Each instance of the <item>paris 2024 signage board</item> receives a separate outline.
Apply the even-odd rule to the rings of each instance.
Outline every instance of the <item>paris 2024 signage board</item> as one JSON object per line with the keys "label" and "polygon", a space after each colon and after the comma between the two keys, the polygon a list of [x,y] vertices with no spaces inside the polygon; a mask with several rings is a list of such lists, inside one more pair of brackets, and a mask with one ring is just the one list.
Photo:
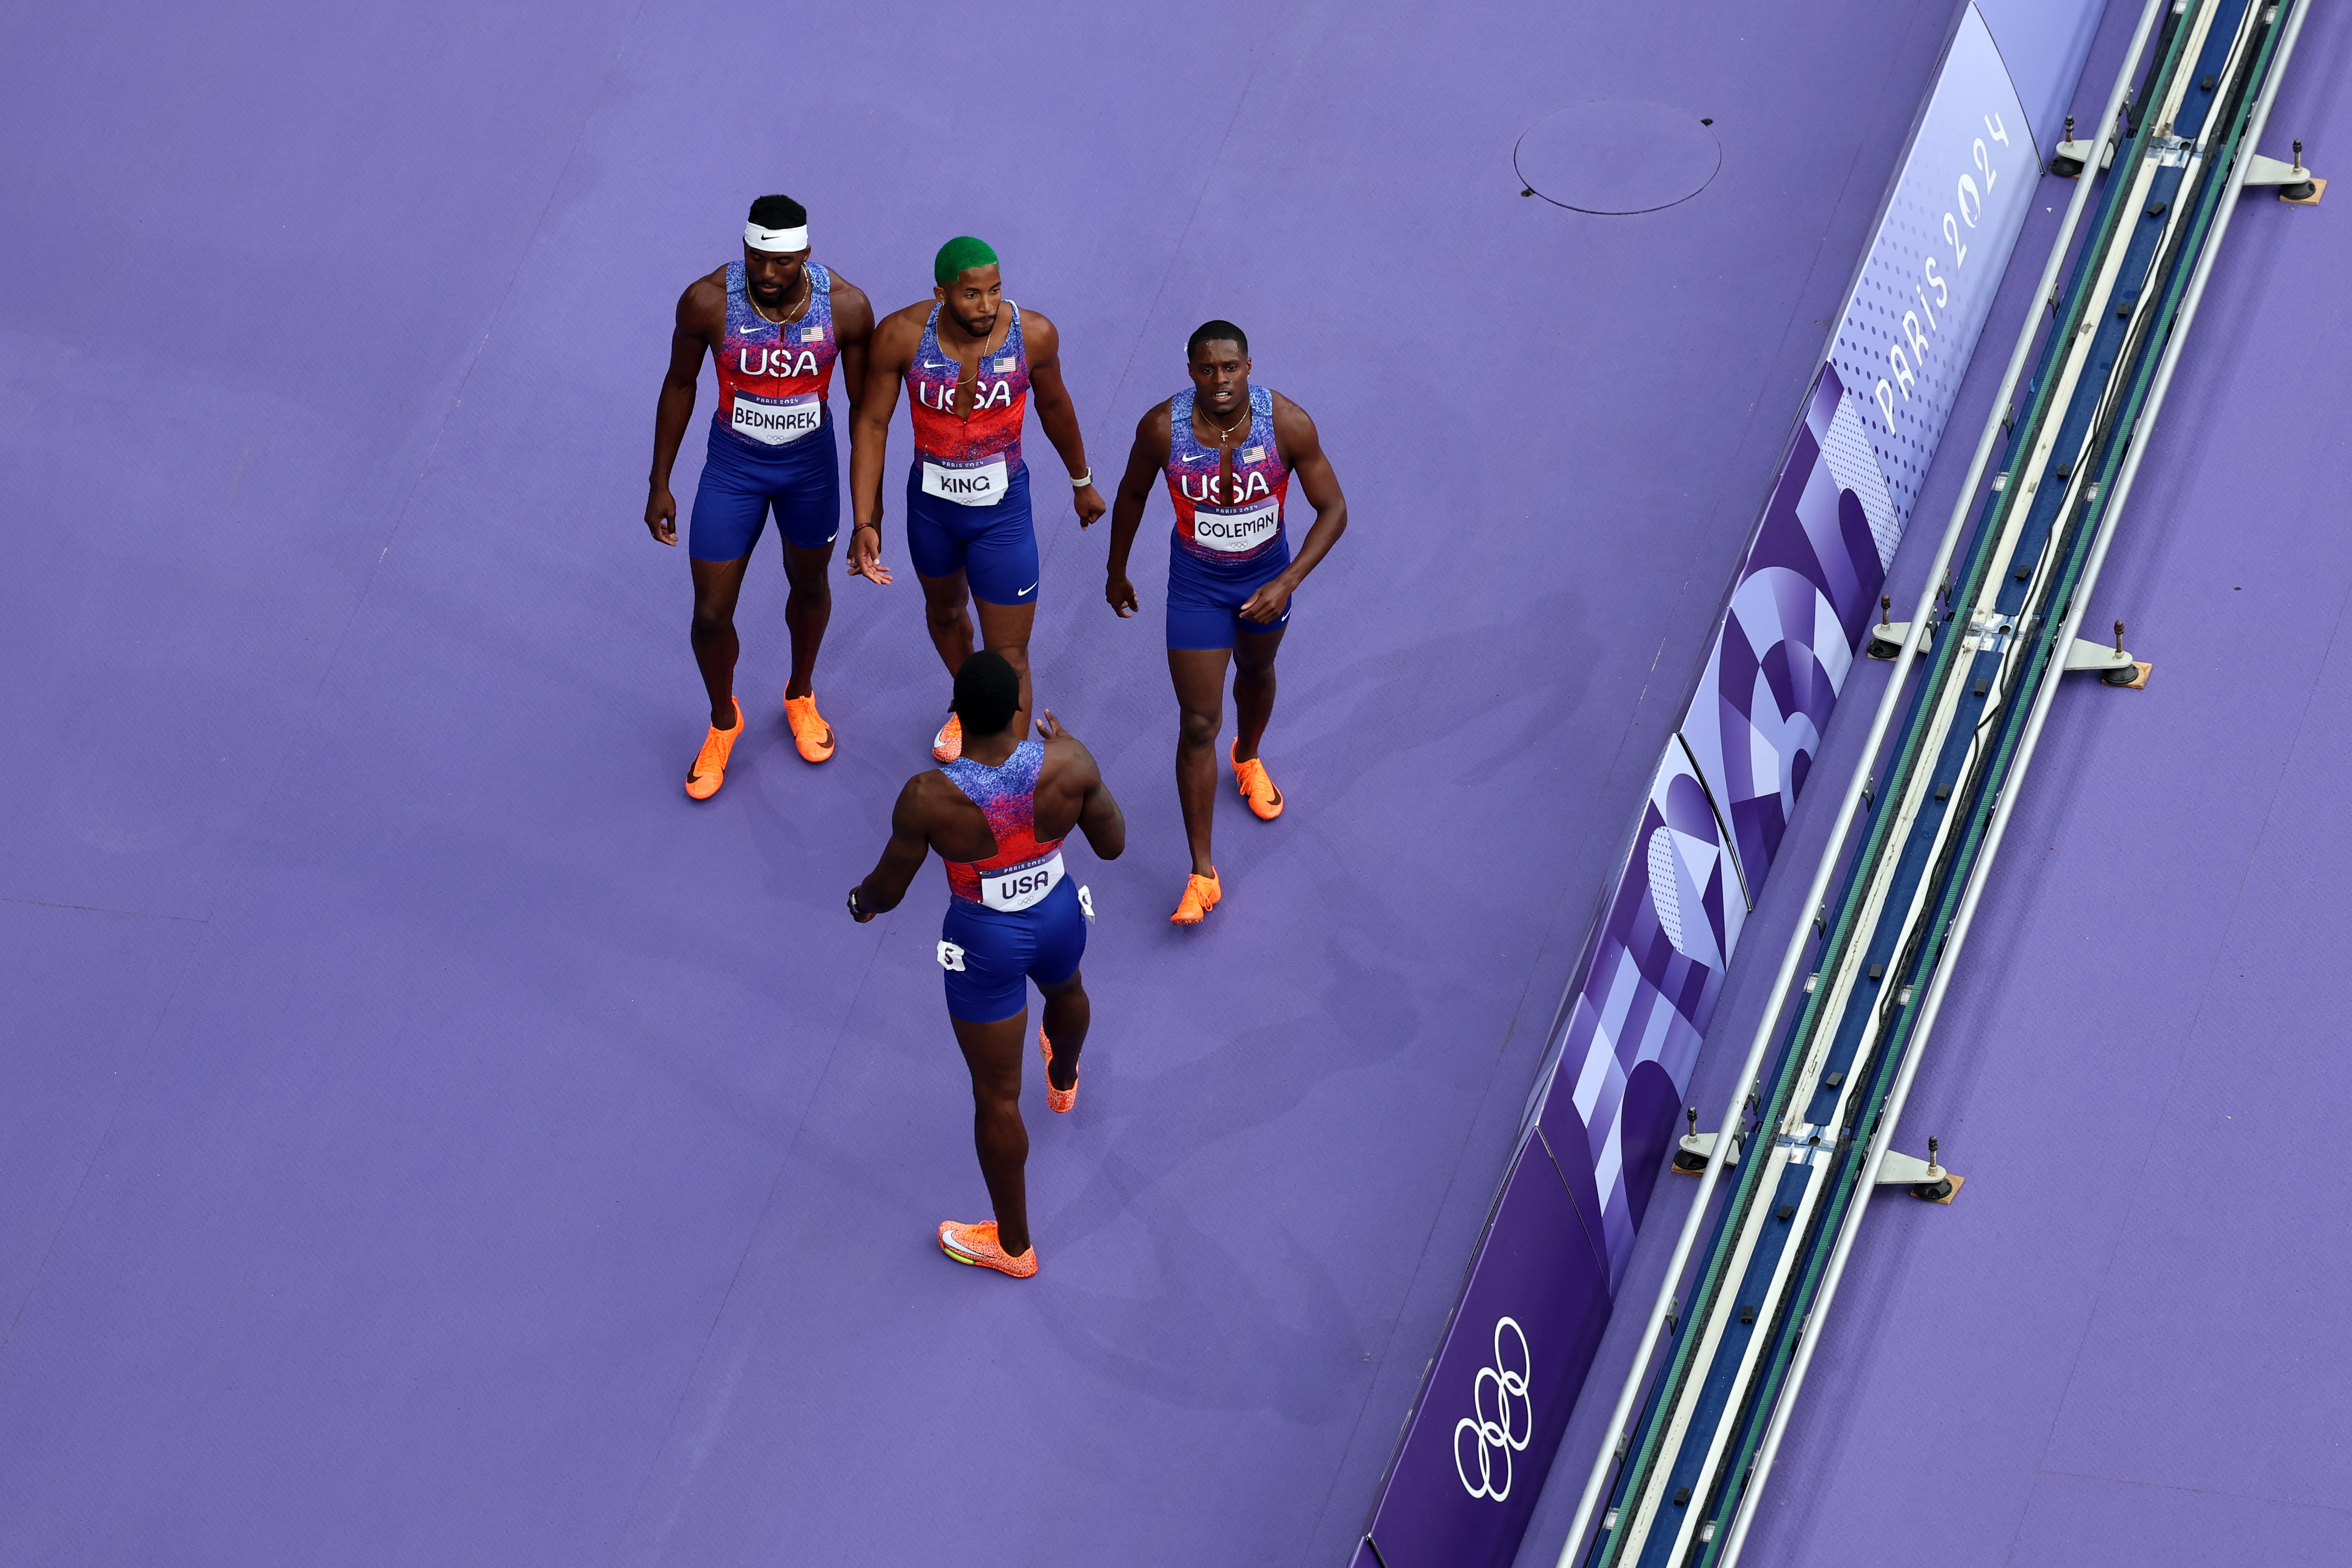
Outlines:
{"label": "paris 2024 signage board", "polygon": [[[2050,128],[2032,126],[1993,32],[1974,5],[1966,7],[1783,459],[1686,708],[1665,750],[1549,1045],[1512,1162],[1357,1551],[1359,1568],[1479,1568],[1512,1561],[1606,1325],[1743,925],[1776,855],[1874,610],[2038,184]],[[2040,120],[2072,94],[2099,9],[2080,0],[2051,0],[2021,33]]]}

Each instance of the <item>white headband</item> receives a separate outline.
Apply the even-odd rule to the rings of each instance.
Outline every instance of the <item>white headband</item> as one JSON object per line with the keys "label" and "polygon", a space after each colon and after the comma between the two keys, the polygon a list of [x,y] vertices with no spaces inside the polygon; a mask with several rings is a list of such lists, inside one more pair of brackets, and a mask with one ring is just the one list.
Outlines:
{"label": "white headband", "polygon": [[809,248],[808,229],[804,224],[797,227],[783,229],[769,229],[747,221],[744,233],[744,242],[753,249],[773,253],[794,252]]}

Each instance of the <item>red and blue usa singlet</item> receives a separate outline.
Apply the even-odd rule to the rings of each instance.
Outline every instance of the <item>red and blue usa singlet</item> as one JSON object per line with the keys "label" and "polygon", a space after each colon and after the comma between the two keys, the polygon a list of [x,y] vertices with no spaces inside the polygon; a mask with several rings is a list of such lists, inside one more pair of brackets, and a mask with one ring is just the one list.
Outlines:
{"label": "red and blue usa singlet", "polygon": [[780,325],[761,316],[748,298],[745,263],[739,259],[727,265],[727,329],[717,363],[719,392],[715,418],[719,427],[759,446],[780,447],[805,437],[824,423],[827,391],[838,351],[831,304],[829,271],[813,261],[803,265],[811,290],[808,306],[799,319]]}
{"label": "red and blue usa singlet", "polygon": [[1021,742],[1005,763],[993,768],[964,757],[940,768],[964,795],[982,810],[995,838],[998,852],[984,860],[968,862],[944,861],[950,891],[957,898],[1004,912],[1026,910],[1045,899],[1064,875],[1060,839],[1042,842],[1034,836],[1034,793],[1044,757],[1043,741],[1033,738]]}
{"label": "red and blue usa singlet", "polygon": [[969,411],[957,406],[961,364],[940,350],[936,330],[940,306],[934,304],[906,379],[922,493],[971,506],[992,506],[1004,497],[1022,463],[1021,440],[1030,382],[1019,308],[1006,298],[1011,322],[1004,345],[982,358]]}
{"label": "red and blue usa singlet", "polygon": [[1285,538],[1282,516],[1289,473],[1280,455],[1274,425],[1272,390],[1254,385],[1249,390],[1249,430],[1233,444],[1232,495],[1225,494],[1221,480],[1221,452],[1199,441],[1194,429],[1195,390],[1187,389],[1171,399],[1170,451],[1165,475],[1176,514],[1174,545],[1197,559],[1222,565],[1238,565],[1279,549]]}

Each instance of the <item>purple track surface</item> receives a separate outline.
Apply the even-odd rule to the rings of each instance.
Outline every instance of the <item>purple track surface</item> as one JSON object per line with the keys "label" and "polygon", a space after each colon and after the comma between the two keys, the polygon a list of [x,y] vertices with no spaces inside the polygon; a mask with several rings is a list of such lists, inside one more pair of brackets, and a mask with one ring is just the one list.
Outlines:
{"label": "purple track surface", "polygon": [[[2231,229],[2084,623],[2093,635],[2125,619],[2129,646],[2157,667],[2147,691],[2112,692],[2078,674],[2059,694],[1895,1143],[1920,1155],[1931,1133],[1968,1185],[1948,1209],[1884,1192],[1862,1231],[1742,1563],[1864,1568],[1905,1562],[2090,1567],[2352,1563],[2352,1456],[2342,1416],[2352,1390],[2340,1346],[2352,1335],[2352,1226],[2336,1176],[2352,1159],[2339,994],[2352,946],[2352,836],[2342,805],[2352,758],[2352,539],[2340,522],[2352,476],[2352,316],[2343,301],[2347,207],[2295,209],[2251,194]],[[1602,1350],[1518,1559],[1521,1568],[1551,1568],[1696,1183],[1662,1179]],[[1894,571],[1896,606],[1915,605],[2071,187],[2047,178]],[[1712,1125],[1751,1037],[1805,887],[1838,801],[1818,785],[1800,810],[1731,977],[1692,1092]],[[2284,156],[2296,136],[2321,173],[2352,149],[2352,15],[2323,5],[2307,24],[2262,149]],[[1822,778],[1849,778],[1889,666],[1861,660],[1825,742]],[[2073,104],[2084,124],[2096,119],[2137,9],[2112,6]]]}
{"label": "purple track surface", "polygon": [[[1626,15],[1517,4],[1450,27],[1402,5],[1001,9],[988,26],[947,8],[644,5],[19,9],[0,25],[0,398],[12,503],[0,575],[0,1563],[1337,1563],[1349,1550],[1497,1180],[1551,1010],[1714,614],[1950,19],[1948,3],[1826,5],[1793,18],[1701,0]],[[2060,852],[2004,868],[2000,921],[1968,961],[2043,977],[1977,991],[1942,1035],[2014,1043],[1944,1060],[1917,1103],[1974,1178],[1961,1207],[1895,1220],[1849,1285],[1850,1360],[1819,1373],[1811,1408],[1871,1436],[1790,1452],[1775,1496],[1783,1556],[1985,1529],[1980,1485],[2028,1490],[2002,1529],[2084,1561],[2153,1516],[2170,1539],[2258,1519],[2290,1548],[2344,1524],[2343,1465],[2310,1382],[2343,1322],[2339,1253],[2312,1247],[2307,1162],[2336,1158],[2310,983],[2344,944],[2322,897],[2329,658],[2348,563],[2343,542],[2257,444],[2341,465],[2313,329],[2257,298],[2326,313],[2326,209],[2240,225],[2199,379],[2167,418],[2211,430],[2159,465],[2107,587],[2160,665],[2149,694],[2072,697],[2036,792]],[[747,735],[724,792],[698,808],[677,787],[699,733],[683,563],[637,524],[652,400],[677,289],[731,254],[745,199],[781,187],[812,206],[820,256],[890,307],[925,292],[931,248],[965,229],[999,246],[1014,296],[1054,315],[1098,471],[1178,377],[1182,334],[1213,313],[1251,328],[1259,376],[1315,413],[1354,507],[1354,531],[1300,600],[1269,757],[1292,807],[1272,828],[1221,808],[1227,905],[1198,933],[1164,925],[1181,878],[1151,513],[1133,624],[1098,604],[1101,545],[1045,506],[1039,694],[1097,748],[1134,822],[1126,860],[1094,865],[1096,1031],[1076,1114],[1031,1113],[1039,1279],[1022,1285],[946,1263],[930,1227],[985,1212],[934,964],[937,872],[893,919],[857,928],[841,912],[946,696],[912,584],[841,584],[818,685],[843,749],[811,770],[781,730],[782,580],[765,552],[744,603]],[[1544,114],[1612,97],[1712,115],[1724,165],[1699,198],[1642,218],[1591,218],[1518,196],[1511,147]],[[1889,1457],[1934,1418],[1977,1468],[1946,1475]],[[2345,40],[2323,16],[2290,94],[2317,106]],[[2131,1375],[2209,1324],[2193,1378]],[[2042,1402],[1984,1399],[1990,1365]],[[1897,1331],[1935,1312],[1935,1356]],[[2250,481],[2286,510],[2243,518]]]}

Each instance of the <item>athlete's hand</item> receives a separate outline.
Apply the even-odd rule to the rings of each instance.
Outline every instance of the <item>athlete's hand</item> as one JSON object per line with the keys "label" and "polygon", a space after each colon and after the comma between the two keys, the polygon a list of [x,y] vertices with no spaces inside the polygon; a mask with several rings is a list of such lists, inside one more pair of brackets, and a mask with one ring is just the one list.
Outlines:
{"label": "athlete's hand", "polygon": [[1104,516],[1108,508],[1097,487],[1091,483],[1074,491],[1074,504],[1082,531]]}
{"label": "athlete's hand", "polygon": [[877,585],[888,585],[892,580],[890,571],[879,560],[880,533],[877,526],[866,523],[854,529],[847,554],[847,570],[850,575],[864,575]]}
{"label": "athlete's hand", "polygon": [[1278,576],[1261,585],[1241,607],[1237,613],[1241,617],[1261,624],[1269,624],[1278,620],[1285,612],[1295,587],[1283,576]]}
{"label": "athlete's hand", "polygon": [[645,519],[655,541],[674,547],[677,542],[675,523],[677,509],[675,498],[667,486],[657,485],[652,487],[645,514]]}
{"label": "athlete's hand", "polygon": [[1049,710],[1041,710],[1041,716],[1034,722],[1038,737],[1048,741],[1066,737],[1070,734],[1060,726],[1053,712]]}
{"label": "athlete's hand", "polygon": [[1115,612],[1122,619],[1130,617],[1137,613],[1139,608],[1137,593],[1129,579],[1124,573],[1111,575],[1108,580],[1106,595],[1107,601]]}

